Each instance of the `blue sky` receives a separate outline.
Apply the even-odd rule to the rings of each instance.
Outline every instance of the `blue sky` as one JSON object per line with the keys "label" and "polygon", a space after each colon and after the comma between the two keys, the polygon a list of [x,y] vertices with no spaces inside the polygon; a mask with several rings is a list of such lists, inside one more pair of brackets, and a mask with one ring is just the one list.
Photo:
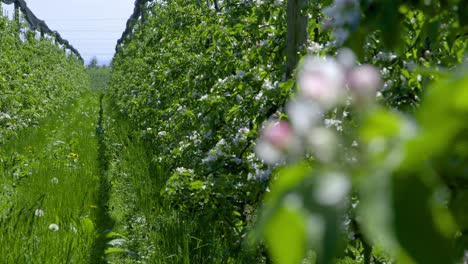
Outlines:
{"label": "blue sky", "polygon": [[[120,37],[125,28],[126,21],[133,11],[134,4],[134,0],[26,0],[29,7],[38,18],[44,20],[52,30],[57,30],[63,38],[68,40],[81,54],[87,63],[95,55],[100,63],[109,63],[113,56],[116,42]],[[12,10],[12,6],[7,6],[2,4],[5,10]]]}

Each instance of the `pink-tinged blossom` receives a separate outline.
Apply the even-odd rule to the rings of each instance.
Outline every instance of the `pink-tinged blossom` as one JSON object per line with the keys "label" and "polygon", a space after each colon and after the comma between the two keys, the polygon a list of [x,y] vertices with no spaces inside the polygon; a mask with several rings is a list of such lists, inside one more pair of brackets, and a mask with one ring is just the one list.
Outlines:
{"label": "pink-tinged blossom", "polygon": [[292,130],[288,122],[284,121],[271,121],[263,128],[261,138],[257,143],[255,149],[256,154],[265,162],[270,164],[274,164],[281,161],[283,157],[284,152],[287,152],[294,144],[294,135]]}
{"label": "pink-tinged blossom", "polygon": [[292,130],[289,124],[285,121],[279,121],[277,122],[273,122],[268,125],[267,126],[264,130],[262,134],[265,139],[266,140],[275,147],[279,148],[280,149],[286,149],[291,142],[292,136],[293,138],[292,131]]}
{"label": "pink-tinged blossom", "polygon": [[344,84],[345,78],[343,67],[333,59],[328,58],[310,57],[307,56],[298,74],[297,82],[298,81],[300,94],[305,97],[318,103],[328,109],[335,106],[339,103],[342,102],[345,94]]}
{"label": "pink-tinged blossom", "polygon": [[369,98],[375,98],[376,92],[380,88],[381,84],[381,80],[380,75],[377,69],[370,65],[362,65],[351,70],[348,75],[348,82],[350,90],[352,91],[359,101],[360,100]]}

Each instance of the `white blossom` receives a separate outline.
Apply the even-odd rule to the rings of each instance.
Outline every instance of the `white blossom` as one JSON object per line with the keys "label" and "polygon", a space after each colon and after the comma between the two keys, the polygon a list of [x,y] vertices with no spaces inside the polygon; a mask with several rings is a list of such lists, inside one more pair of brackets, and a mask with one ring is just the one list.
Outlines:
{"label": "white blossom", "polygon": [[330,108],[343,101],[345,93],[345,74],[341,65],[337,63],[334,59],[317,57],[306,57],[304,62],[298,74],[297,80],[300,94],[306,98],[315,101],[326,108]]}
{"label": "white blossom", "polygon": [[318,185],[314,193],[314,198],[321,204],[328,206],[333,206],[343,201],[346,196],[351,188],[351,184],[349,180],[345,175],[338,173],[330,173],[319,178]]}
{"label": "white blossom", "polygon": [[363,98],[370,98],[375,97],[377,90],[380,88],[381,84],[380,74],[376,68],[370,65],[364,65],[357,67],[350,71],[348,75],[348,81],[350,89],[356,97]]}
{"label": "white blossom", "polygon": [[255,151],[258,156],[265,162],[269,164],[273,164],[277,163],[281,160],[283,156],[281,151],[276,148],[271,144],[265,141],[258,141],[255,147]]}

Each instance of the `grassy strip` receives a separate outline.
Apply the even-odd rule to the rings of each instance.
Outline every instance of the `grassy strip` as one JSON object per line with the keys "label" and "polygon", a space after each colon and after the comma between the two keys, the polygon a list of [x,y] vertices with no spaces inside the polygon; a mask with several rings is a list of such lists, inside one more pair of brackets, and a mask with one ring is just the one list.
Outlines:
{"label": "grassy strip", "polygon": [[2,214],[0,220],[0,255],[3,263],[88,263],[93,260],[92,252],[98,233],[95,226],[98,207],[99,173],[96,128],[98,112],[98,101],[95,94],[85,94],[78,102],[67,110],[42,122],[39,128],[30,128],[20,133],[20,135],[6,144],[2,150],[3,159],[0,168],[2,187],[1,200],[7,202],[0,204]]}
{"label": "grassy strip", "polygon": [[161,192],[165,185],[170,172],[167,167],[152,158],[152,151],[148,144],[142,140],[131,124],[115,110],[107,101],[103,126],[109,164],[106,176],[110,185],[109,214],[116,221],[113,232],[115,242],[107,251],[107,259],[109,263],[199,263],[254,263],[252,256],[245,252],[236,255],[232,252],[240,252],[238,248],[234,250],[233,245],[227,244],[223,224],[217,225],[214,221],[207,222],[202,219],[180,214],[174,209],[165,204]]}

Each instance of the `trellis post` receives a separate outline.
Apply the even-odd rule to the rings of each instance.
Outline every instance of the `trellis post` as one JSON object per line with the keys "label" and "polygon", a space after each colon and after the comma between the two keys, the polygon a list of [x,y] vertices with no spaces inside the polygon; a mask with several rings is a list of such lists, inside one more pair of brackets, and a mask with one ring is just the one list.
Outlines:
{"label": "trellis post", "polygon": [[308,21],[308,16],[302,12],[308,5],[308,0],[289,0],[287,4],[287,26],[286,49],[286,74],[288,79],[291,76],[298,63],[299,59],[299,54],[300,48],[306,44],[308,35],[307,33]]}

